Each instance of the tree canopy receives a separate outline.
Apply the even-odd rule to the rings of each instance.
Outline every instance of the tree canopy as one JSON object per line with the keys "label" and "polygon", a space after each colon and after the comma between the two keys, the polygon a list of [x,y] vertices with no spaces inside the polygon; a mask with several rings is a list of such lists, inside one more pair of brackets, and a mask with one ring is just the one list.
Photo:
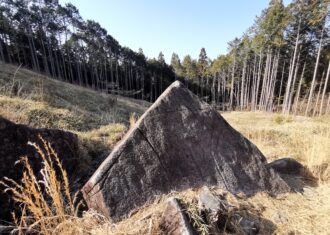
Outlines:
{"label": "tree canopy", "polygon": [[196,60],[188,54],[181,60],[176,52],[172,54],[170,65],[166,63],[164,55],[161,51],[157,58],[147,58],[141,49],[137,52],[122,46],[98,23],[92,20],[84,20],[75,6],[71,4],[61,5],[55,0],[2,0],[0,4],[0,60],[10,63],[21,65],[52,77],[105,92],[124,95],[153,102],[166,88],[170,83],[177,79],[183,82],[202,99],[224,110],[254,110],[281,111],[285,113],[299,113],[307,115],[321,115],[330,111],[329,70],[330,48],[329,25],[330,19],[329,0],[295,0],[285,7],[281,0],[271,0],[268,7],[262,11],[253,24],[240,38],[236,38],[228,43],[228,53],[213,60],[209,59],[205,48],[201,48],[199,56]]}

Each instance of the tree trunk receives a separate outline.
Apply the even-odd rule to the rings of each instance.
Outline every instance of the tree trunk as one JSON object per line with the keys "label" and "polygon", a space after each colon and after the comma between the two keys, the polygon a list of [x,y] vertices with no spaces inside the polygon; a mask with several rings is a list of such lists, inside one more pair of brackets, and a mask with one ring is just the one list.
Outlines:
{"label": "tree trunk", "polygon": [[316,62],[314,69],[313,77],[311,87],[307,104],[307,106],[305,111],[305,115],[307,116],[309,112],[309,108],[311,104],[315,87],[316,78],[318,69],[319,62],[321,51],[323,38],[324,28],[325,28],[323,25],[322,34],[321,32],[321,37],[319,45],[317,57]]}
{"label": "tree trunk", "polygon": [[325,95],[326,92],[329,79],[330,71],[330,60],[329,62],[327,72],[326,78],[323,90],[322,95],[321,101],[320,108],[319,116],[321,116],[323,111],[323,107]]}
{"label": "tree trunk", "polygon": [[283,84],[284,75],[286,62],[284,60],[283,65],[282,72],[281,76],[280,87],[278,95],[277,109],[281,108],[280,107],[281,96],[282,92]]}
{"label": "tree trunk", "polygon": [[306,61],[304,64],[302,73],[300,79],[299,83],[296,97],[294,107],[294,115],[298,114],[297,113],[297,111],[299,103],[300,94],[301,90],[302,82],[304,78],[304,74],[306,65]]}
{"label": "tree trunk", "polygon": [[321,80],[319,84],[319,89],[317,94],[317,98],[314,106],[313,115],[314,116],[316,115],[317,109],[318,104],[321,92],[321,90],[323,83],[324,75],[324,71],[322,74]]}
{"label": "tree trunk", "polygon": [[254,111],[256,111],[258,108],[259,95],[259,91],[261,76],[262,70],[261,72],[262,68],[262,59],[263,55],[261,50],[260,52],[260,56],[258,68],[258,75],[256,87],[255,96],[255,107]]}
{"label": "tree trunk", "polygon": [[295,90],[295,86],[297,78],[297,74],[299,69],[300,51],[298,57],[298,58],[296,63],[294,75],[292,85],[289,93],[289,97],[287,105],[287,113],[290,113],[291,108],[292,104],[292,100]]}
{"label": "tree trunk", "polygon": [[288,82],[286,88],[286,90],[283,103],[283,107],[282,111],[283,113],[287,113],[288,111],[288,106],[287,108],[289,101],[289,97],[291,85],[292,79],[294,72],[296,62],[296,58],[297,54],[299,41],[300,37],[300,29],[301,23],[301,19],[300,17],[298,27],[296,40],[294,52],[293,59],[292,59],[290,68]]}
{"label": "tree trunk", "polygon": [[243,70],[241,80],[241,85],[240,100],[240,108],[241,112],[243,110],[244,100],[244,93],[245,79],[246,73],[247,61],[247,57],[246,55],[243,66]]}
{"label": "tree trunk", "polygon": [[232,76],[231,85],[230,100],[229,106],[230,110],[233,110],[233,106],[234,90],[234,86],[235,74],[236,58],[235,58],[236,56],[234,55],[234,60],[232,70]]}
{"label": "tree trunk", "polygon": [[330,94],[329,92],[328,99],[326,109],[326,113],[329,113],[330,111]]}

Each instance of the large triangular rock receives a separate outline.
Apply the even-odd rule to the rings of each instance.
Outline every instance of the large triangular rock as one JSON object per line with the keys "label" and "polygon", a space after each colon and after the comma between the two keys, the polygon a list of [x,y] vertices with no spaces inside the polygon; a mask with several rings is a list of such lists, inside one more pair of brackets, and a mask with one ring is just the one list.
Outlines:
{"label": "large triangular rock", "polygon": [[289,187],[274,171],[265,167],[266,160],[262,153],[250,142],[228,124],[215,109],[200,100],[179,82],[174,82],[144,114],[116,147],[110,155],[102,164],[83,188],[84,197],[89,207],[97,210],[115,221],[119,220],[133,210],[151,200],[155,196],[175,190],[179,191],[184,189],[206,185],[215,185],[226,189],[233,193],[243,192],[248,195],[259,191],[267,191],[273,194],[289,191]]}

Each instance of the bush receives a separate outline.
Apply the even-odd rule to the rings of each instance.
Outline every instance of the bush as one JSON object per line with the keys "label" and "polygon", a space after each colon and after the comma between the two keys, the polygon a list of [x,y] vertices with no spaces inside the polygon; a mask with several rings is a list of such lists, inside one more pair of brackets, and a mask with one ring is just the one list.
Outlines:
{"label": "bush", "polygon": [[278,124],[288,123],[293,121],[292,117],[288,116],[278,115],[276,115],[273,119],[274,122]]}

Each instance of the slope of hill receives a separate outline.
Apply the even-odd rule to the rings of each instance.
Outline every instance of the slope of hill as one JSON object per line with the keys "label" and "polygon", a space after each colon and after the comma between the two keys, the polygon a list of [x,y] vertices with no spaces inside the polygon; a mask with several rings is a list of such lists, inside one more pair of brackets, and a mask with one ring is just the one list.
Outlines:
{"label": "slope of hill", "polygon": [[149,105],[148,102],[102,93],[89,89],[52,79],[26,69],[12,65],[0,63],[0,116],[20,124],[25,124],[37,128],[53,128],[66,130],[78,134],[81,141],[81,157],[82,169],[93,171],[104,157],[109,153],[113,144],[126,132],[129,121],[130,115],[134,114],[137,116],[141,115]]}
{"label": "slope of hill", "polygon": [[135,113],[140,116],[149,105],[148,102],[111,95],[95,91],[52,79],[46,77],[28,70],[7,64],[0,64],[0,115],[17,122],[36,127],[58,128],[62,129],[78,131],[87,131],[111,123],[128,123],[128,118],[131,113]]}

